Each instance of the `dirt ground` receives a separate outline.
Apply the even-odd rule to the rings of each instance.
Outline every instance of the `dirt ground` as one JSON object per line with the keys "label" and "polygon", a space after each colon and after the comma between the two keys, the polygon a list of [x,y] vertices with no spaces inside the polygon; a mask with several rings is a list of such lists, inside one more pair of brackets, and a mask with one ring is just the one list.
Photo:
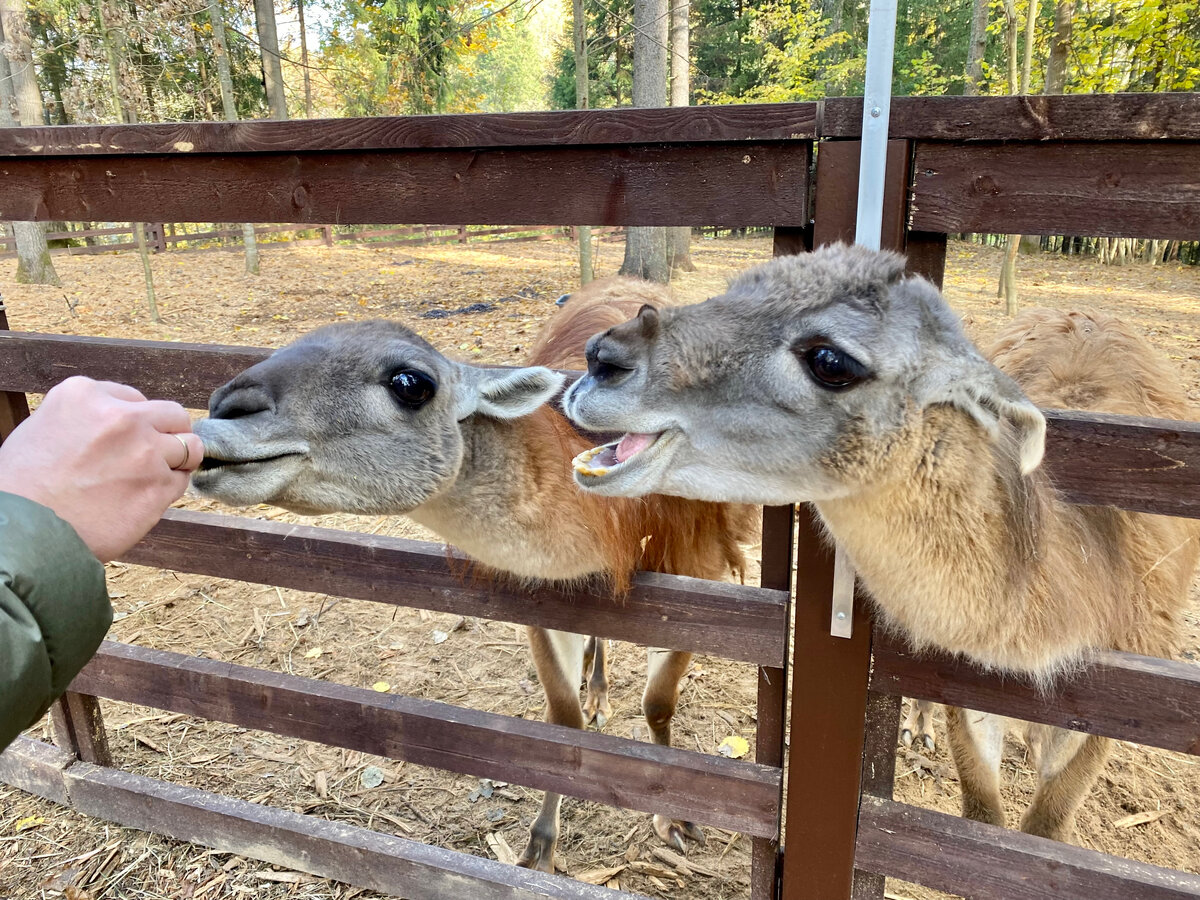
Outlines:
{"label": "dirt ground", "polygon": [[[556,298],[575,284],[575,250],[565,242],[456,247],[263,248],[262,276],[245,276],[240,255],[228,251],[166,253],[153,260],[162,324],[148,318],[137,256],[55,257],[62,288],[17,286],[10,261],[0,263],[0,285],[13,329],[137,338],[278,346],[320,324],[340,318],[401,317],[438,347],[461,357],[493,363],[518,363]],[[117,618],[111,638],[358,686],[387,682],[390,691],[518,716],[541,718],[543,699],[518,626],[115,564],[107,569]],[[128,770],[487,856],[521,850],[539,799],[538,792],[130,705],[103,703],[115,757]],[[0,898],[238,898],[375,898],[371,892],[94,821],[0,785]],[[1200,873],[1200,759],[1121,743],[1080,816],[1080,842],[1087,847]],[[1177,361],[1194,401],[1200,401],[1200,270],[1168,266],[1101,267],[1094,261],[1040,255],[1019,261],[1023,305],[1094,306],[1128,319]],[[675,731],[677,745],[711,754],[728,735],[754,740],[754,677],[750,666],[705,658],[694,663],[684,682]],[[575,876],[655,857],[649,816],[570,799],[564,804],[560,864]],[[749,843],[746,837],[707,827],[708,845],[690,850],[691,859],[717,874],[657,878],[628,866],[615,876],[621,887],[650,895],[719,900],[748,896]],[[974,245],[951,243],[945,291],[975,337],[984,340],[1006,320],[995,292],[1000,252]],[[681,276],[674,289],[690,301],[719,293],[728,276],[770,255],[769,239],[698,240],[693,247],[698,271]],[[957,813],[959,791],[948,752],[941,744],[932,752],[902,751],[896,775],[899,799]],[[649,739],[638,709],[646,658],[635,646],[617,645],[613,653],[613,734]],[[1033,793],[1034,774],[1022,747],[1012,744],[1005,758],[1006,798],[1013,821]],[[406,520],[327,515],[309,523],[433,539]],[[1200,599],[1194,591],[1184,658],[1200,655]],[[620,266],[621,243],[601,245],[597,269],[604,275]],[[889,895],[920,900],[941,895],[896,882]],[[261,506],[250,515],[294,521],[292,514]],[[1142,825],[1126,825],[1121,819],[1141,811],[1161,814]],[[216,510],[210,502],[186,497],[180,506]]]}

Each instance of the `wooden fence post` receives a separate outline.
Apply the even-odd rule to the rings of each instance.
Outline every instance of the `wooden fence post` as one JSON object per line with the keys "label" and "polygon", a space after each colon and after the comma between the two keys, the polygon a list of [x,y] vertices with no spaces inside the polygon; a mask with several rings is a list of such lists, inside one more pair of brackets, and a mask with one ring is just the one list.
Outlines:
{"label": "wooden fence post", "polygon": [[324,225],[322,228],[322,232],[324,243],[327,247],[331,247],[334,244],[332,232],[332,226],[328,225]]}
{"label": "wooden fence post", "polygon": [[[111,765],[111,757],[109,753],[98,700],[94,697],[68,692],[51,709],[52,728],[56,742],[60,748],[86,761],[102,765]],[[1,392],[0,397],[0,444],[30,413],[26,395],[19,392]],[[9,330],[6,307],[0,298],[0,330]]]}

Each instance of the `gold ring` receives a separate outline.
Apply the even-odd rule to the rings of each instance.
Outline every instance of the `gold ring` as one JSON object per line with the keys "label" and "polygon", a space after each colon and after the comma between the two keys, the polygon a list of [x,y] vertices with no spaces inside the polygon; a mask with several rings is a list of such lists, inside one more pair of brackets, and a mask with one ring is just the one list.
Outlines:
{"label": "gold ring", "polygon": [[182,434],[174,433],[173,436],[177,438],[183,446],[185,453],[183,460],[177,466],[171,467],[173,471],[179,471],[184,469],[187,465],[190,459],[190,447],[187,440]]}

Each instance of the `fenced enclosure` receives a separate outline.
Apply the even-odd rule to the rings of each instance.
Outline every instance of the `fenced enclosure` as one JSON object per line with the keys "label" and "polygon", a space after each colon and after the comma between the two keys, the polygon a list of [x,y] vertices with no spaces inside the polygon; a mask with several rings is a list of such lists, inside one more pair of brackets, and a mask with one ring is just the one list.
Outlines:
{"label": "fenced enclosure", "polygon": [[[890,796],[900,694],[1200,754],[1200,672],[1192,665],[1112,653],[1050,695],[947,659],[917,657],[871,633],[862,603],[851,641],[828,636],[832,564],[807,512],[780,508],[765,511],[761,589],[642,573],[619,612],[602,589],[521,591],[463,581],[438,545],[197,513],[170,512],[127,561],[559,629],[743,660],[760,666],[756,763],[731,760],[127,645],[107,644],[55,710],[56,749],[26,739],[0,758],[3,779],[93,815],[411,897],[610,897],[616,892],[121,772],[112,767],[94,697],[124,700],[725,827],[755,836],[752,897],[882,897],[886,875],[976,897],[1198,897],[1200,876],[1176,873],[898,803]],[[0,219],[232,222],[252,195],[270,219],[300,223],[385,221],[634,224],[774,227],[777,254],[852,237],[861,100],[818,104],[319,122],[48,128],[0,131],[5,173]],[[1200,96],[899,99],[893,112],[884,244],[909,253],[910,268],[940,282],[947,232],[1020,232],[1194,240],[1200,228]],[[1046,465],[1067,500],[1200,518],[1200,424],[1052,411]],[[25,397],[77,372],[131,383],[146,393],[202,408],[212,389],[264,354],[248,348],[9,334],[0,337],[0,429],[6,430],[25,413]],[[783,753],[788,710],[805,718],[807,737]],[[787,608],[793,561],[798,570],[794,609]]]}

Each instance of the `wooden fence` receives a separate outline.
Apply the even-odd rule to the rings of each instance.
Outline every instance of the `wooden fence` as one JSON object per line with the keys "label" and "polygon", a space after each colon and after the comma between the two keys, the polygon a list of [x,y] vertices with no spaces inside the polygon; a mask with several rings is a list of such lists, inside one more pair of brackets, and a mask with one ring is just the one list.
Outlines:
{"label": "wooden fence", "polygon": [[[852,640],[829,636],[832,561],[807,510],[765,509],[762,588],[642,574],[618,614],[603,590],[515,590],[462,583],[440,549],[411,541],[173,511],[125,558],[141,564],[575,631],[749,661],[759,667],[756,763],[743,762],[121,644],[106,644],[54,711],[57,748],[24,739],[0,757],[0,778],[91,815],[413,898],[619,897],[625,894],[122,772],[112,766],[95,697],[119,699],[730,828],[753,836],[751,898],[882,898],[885,875],[979,898],[1198,898],[1200,878],[906,805],[891,798],[900,695],[904,694],[1200,754],[1200,670],[1189,664],[1111,653],[1050,695],[947,658],[922,657],[873,634],[862,602]],[[179,221],[235,221],[249,203],[267,218],[292,222],[465,221],[774,227],[776,253],[800,252],[853,234],[861,100],[808,104],[296,122],[0,129],[4,177],[0,219]],[[1200,231],[1200,95],[1119,95],[1104,97],[900,99],[892,115],[884,243],[908,253],[910,268],[941,282],[947,232],[1071,233],[1193,239]],[[1200,518],[1200,424],[1051,411],[1046,466],[1067,500]],[[26,413],[25,397],[78,372],[132,383],[147,393],[202,407],[210,391],[265,350],[10,333],[0,338],[0,434]],[[788,711],[805,729],[784,755]],[[799,573],[789,609],[792,563]]]}
{"label": "wooden fence", "polygon": [[[294,246],[368,243],[377,246],[395,246],[451,243],[460,244],[501,241],[514,242],[546,241],[569,233],[568,229],[556,226],[537,226],[501,227],[469,225],[447,226],[409,225],[354,230],[328,224],[313,225],[277,224],[253,226],[256,237],[272,236],[271,240],[259,244],[266,247],[286,245]],[[177,230],[173,224],[148,223],[145,229],[147,245],[151,251],[157,253],[187,245],[184,249],[221,249],[226,242],[233,242],[228,248],[241,247],[243,238],[242,228],[217,228],[201,231]],[[50,246],[51,254],[88,255],[137,249],[133,226],[50,231],[46,236],[49,242],[86,241],[83,245]],[[12,239],[0,232],[0,258],[15,258],[15,246]],[[112,242],[93,242],[96,237],[116,237]],[[317,230],[321,236],[304,238],[299,235]],[[607,231],[602,237],[612,237]]]}

